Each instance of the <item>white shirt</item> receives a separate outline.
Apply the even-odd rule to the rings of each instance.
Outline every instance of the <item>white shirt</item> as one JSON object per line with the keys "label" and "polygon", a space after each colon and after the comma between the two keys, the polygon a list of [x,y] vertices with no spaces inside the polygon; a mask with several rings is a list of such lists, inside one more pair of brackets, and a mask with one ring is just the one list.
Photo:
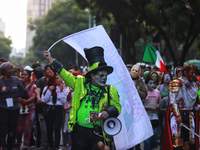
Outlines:
{"label": "white shirt", "polygon": [[[63,92],[61,92],[59,87],[57,84],[56,88],[57,98],[55,106],[56,105],[64,105],[62,104],[66,103],[67,95],[65,88],[64,87]],[[53,97],[52,96],[52,90],[51,92],[48,88],[47,92],[46,90],[48,86],[45,86],[42,93],[42,101],[47,104],[50,105],[54,105],[52,101]],[[44,92],[46,91],[46,93],[44,96]]]}

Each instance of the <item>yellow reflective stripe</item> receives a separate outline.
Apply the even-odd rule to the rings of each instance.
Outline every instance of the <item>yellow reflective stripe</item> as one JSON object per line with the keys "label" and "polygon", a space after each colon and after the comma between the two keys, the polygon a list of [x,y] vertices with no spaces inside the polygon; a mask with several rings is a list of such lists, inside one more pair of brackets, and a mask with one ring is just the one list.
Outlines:
{"label": "yellow reflective stripe", "polygon": [[90,71],[98,67],[98,66],[100,62],[98,62],[94,63],[91,67],[90,65]]}

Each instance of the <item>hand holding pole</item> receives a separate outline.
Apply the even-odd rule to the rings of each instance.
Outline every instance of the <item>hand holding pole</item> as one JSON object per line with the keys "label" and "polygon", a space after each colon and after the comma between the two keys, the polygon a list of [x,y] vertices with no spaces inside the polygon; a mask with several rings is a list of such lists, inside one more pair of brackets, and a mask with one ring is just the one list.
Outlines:
{"label": "hand holding pole", "polygon": [[49,51],[44,51],[43,53],[43,57],[51,64],[53,61],[53,57],[52,59],[51,55]]}

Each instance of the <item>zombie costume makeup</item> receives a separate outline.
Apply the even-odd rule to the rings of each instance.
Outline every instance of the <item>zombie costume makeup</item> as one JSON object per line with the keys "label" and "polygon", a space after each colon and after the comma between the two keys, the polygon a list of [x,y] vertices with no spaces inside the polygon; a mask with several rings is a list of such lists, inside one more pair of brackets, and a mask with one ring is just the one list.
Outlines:
{"label": "zombie costume makeup", "polygon": [[157,86],[157,88],[156,89],[160,91],[161,98],[161,102],[159,104],[159,112],[158,110],[159,118],[160,134],[160,144],[162,145],[160,145],[162,149],[163,136],[164,128],[163,124],[164,122],[164,118],[168,103],[169,99],[169,84],[172,78],[172,75],[168,73],[167,73],[162,77],[161,82],[161,84]]}
{"label": "zombie costume makeup", "polygon": [[147,84],[147,89],[152,91],[153,90],[155,85],[154,84],[154,80],[152,79],[153,80],[149,80]]}
{"label": "zombie costume makeup", "polygon": [[[194,134],[183,127],[180,126],[181,123],[185,124],[190,129],[195,132],[198,127],[196,126],[195,121],[198,117],[195,117],[195,114],[199,114],[194,112],[199,110],[200,106],[197,103],[197,98],[198,88],[195,82],[193,81],[192,80],[195,75],[192,66],[186,65],[188,66],[184,66],[183,71],[183,75],[182,77],[173,79],[170,83],[170,102],[171,110],[170,114],[171,116],[170,123],[168,126],[172,127],[171,128],[172,143],[174,148],[191,149],[197,141],[195,143],[195,136]],[[166,144],[165,142],[163,146],[170,146]],[[197,120],[196,120],[197,123],[199,121]],[[195,148],[198,149],[198,147]]]}
{"label": "zombie costume makeup", "polygon": [[[116,117],[120,114],[121,110],[121,106],[119,102],[119,98],[118,93],[115,87],[110,85],[106,85],[107,76],[113,72],[113,67],[107,65],[104,59],[104,52],[103,48],[99,47],[93,47],[89,49],[84,49],[85,54],[90,66],[89,72],[86,73],[85,76],[79,76],[75,77],[70,73],[65,70],[59,62],[54,59],[52,62],[52,58],[49,58],[49,62],[51,62],[51,65],[55,70],[54,71],[58,73],[68,86],[72,88],[74,91],[72,102],[72,107],[70,111],[70,118],[68,122],[68,126],[72,133],[72,149],[85,149],[98,150],[97,143],[100,141],[104,142],[105,139],[108,143],[110,140],[108,136],[104,131],[102,127],[103,125],[103,121],[109,117]],[[97,114],[101,113],[100,118]],[[110,95],[108,100],[108,91]]]}
{"label": "zombie costume makeup", "polygon": [[165,74],[164,77],[163,82],[168,83],[171,81],[171,76],[169,74]]}
{"label": "zombie costume makeup", "polygon": [[100,70],[102,71],[97,71],[97,73],[96,74],[92,74],[91,76],[92,80],[91,79],[92,84],[98,87],[105,87],[107,79],[107,76],[108,74],[106,70]]}
{"label": "zombie costume makeup", "polygon": [[159,127],[159,123],[157,111],[157,107],[160,102],[161,102],[161,98],[160,93],[157,89],[154,89],[154,82],[152,78],[146,78],[145,83],[147,84],[147,88],[148,94],[146,98],[143,101],[144,106],[151,122],[153,129],[154,135],[148,139],[144,141],[144,149],[154,149],[156,145],[156,141]]}
{"label": "zombie costume makeup", "polygon": [[159,77],[157,73],[157,72],[154,71],[150,73],[149,77],[153,79],[154,81],[154,88],[156,88],[158,86],[159,82]]}

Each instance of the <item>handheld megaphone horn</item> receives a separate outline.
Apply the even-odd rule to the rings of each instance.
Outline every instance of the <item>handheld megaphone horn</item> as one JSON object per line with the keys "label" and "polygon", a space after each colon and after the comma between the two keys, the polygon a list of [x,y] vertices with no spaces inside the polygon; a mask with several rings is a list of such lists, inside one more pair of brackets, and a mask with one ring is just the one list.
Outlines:
{"label": "handheld megaphone horn", "polygon": [[103,130],[104,128],[105,133],[111,136],[114,136],[118,134],[121,130],[122,126],[121,122],[118,118],[110,117],[112,118],[108,118],[107,121],[106,119],[103,125]]}

